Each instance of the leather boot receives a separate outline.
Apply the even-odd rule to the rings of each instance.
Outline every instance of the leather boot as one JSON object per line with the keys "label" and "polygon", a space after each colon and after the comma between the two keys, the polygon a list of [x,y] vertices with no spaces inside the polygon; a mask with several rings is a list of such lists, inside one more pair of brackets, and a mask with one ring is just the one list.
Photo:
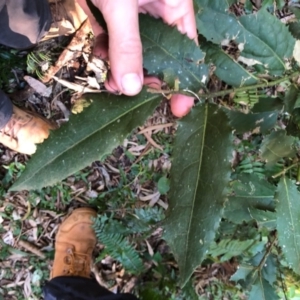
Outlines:
{"label": "leather boot", "polygon": [[13,105],[13,113],[10,119],[4,128],[0,129],[0,143],[9,148],[20,153],[31,155],[36,152],[36,144],[42,143],[49,135],[49,130],[52,129],[52,130],[57,128],[56,124],[55,124],[33,112],[23,110]]}
{"label": "leather boot", "polygon": [[71,215],[64,220],[60,226],[56,236],[55,251],[55,256],[51,275],[51,279],[60,276],[76,276],[89,278],[91,271],[92,253],[96,243],[96,238],[95,233],[92,227],[92,217],[96,217],[97,213],[91,208],[80,208],[73,211]]}

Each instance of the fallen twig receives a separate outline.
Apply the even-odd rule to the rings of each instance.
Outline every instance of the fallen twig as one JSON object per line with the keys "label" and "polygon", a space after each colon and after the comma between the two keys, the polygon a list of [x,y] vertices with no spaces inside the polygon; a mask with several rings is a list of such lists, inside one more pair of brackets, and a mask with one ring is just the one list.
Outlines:
{"label": "fallen twig", "polygon": [[84,93],[99,93],[103,92],[102,90],[90,89],[92,88],[85,87],[81,85],[67,81],[63,79],[61,79],[55,76],[52,76],[57,82],[66,87],[70,89],[83,94]]}
{"label": "fallen twig", "polygon": [[155,130],[159,130],[170,127],[176,125],[173,123],[165,123],[167,124],[162,124],[150,126],[139,131],[138,134],[141,134],[146,132],[149,133],[151,131]]}
{"label": "fallen twig", "polygon": [[45,83],[51,80],[56,73],[69,61],[81,55],[82,49],[84,47],[86,36],[91,30],[91,26],[89,21],[87,20],[86,20],[75,34],[67,48],[62,52],[54,66],[50,67],[47,72],[41,80]]}
{"label": "fallen twig", "polygon": [[45,259],[46,257],[44,253],[42,253],[40,249],[34,245],[28,242],[23,240],[19,240],[18,245],[24,248],[30,252],[36,255],[37,256],[42,258]]}
{"label": "fallen twig", "polygon": [[163,151],[163,148],[154,141],[151,136],[148,132],[144,132],[143,134],[149,143],[154,147],[162,151]]}

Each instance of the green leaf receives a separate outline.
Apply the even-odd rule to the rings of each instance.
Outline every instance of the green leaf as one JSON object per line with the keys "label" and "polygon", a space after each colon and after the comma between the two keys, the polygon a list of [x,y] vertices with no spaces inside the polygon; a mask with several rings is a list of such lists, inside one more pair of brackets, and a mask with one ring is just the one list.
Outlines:
{"label": "green leaf", "polygon": [[45,186],[52,185],[62,180],[68,176],[92,163],[93,161],[100,160],[112,151],[116,147],[121,144],[126,137],[131,133],[133,129],[142,124],[153,111],[160,101],[161,96],[148,93],[144,91],[134,97],[130,97],[107,94],[89,94],[84,96],[93,100],[91,105],[80,114],[71,116],[69,122],[65,124],[58,130],[53,132],[50,136],[42,145],[38,146],[37,153],[33,155],[21,177],[15,183],[10,190],[24,190],[39,189]]}
{"label": "green leaf", "polygon": [[[295,40],[289,32],[286,26],[279,21],[276,17],[264,10],[260,10],[258,13],[241,16],[238,20],[234,15],[228,13],[229,7],[226,0],[197,0],[198,8],[196,19],[199,32],[206,37],[206,39],[217,44],[228,44],[229,41],[235,41],[238,45],[238,47],[241,52],[238,60],[250,66],[255,65],[259,65],[268,72],[275,75],[279,75],[286,70],[285,60],[291,57],[295,44]],[[213,26],[207,26],[207,24],[213,24]]]}
{"label": "green leaf", "polygon": [[259,113],[251,113],[245,114],[241,112],[237,111],[226,110],[226,114],[229,116],[231,126],[235,129],[237,133],[243,133],[255,130],[255,133],[264,133],[274,127],[278,117],[278,112],[274,111],[265,112]]}
{"label": "green leaf", "polygon": [[286,177],[282,177],[278,185],[277,194],[278,203],[277,206],[277,226],[279,245],[280,245],[285,256],[285,258],[288,263],[289,267],[293,269],[295,273],[300,274],[300,225],[299,219],[300,213],[300,208],[299,204],[300,194],[295,183]]}
{"label": "green leaf", "polygon": [[227,0],[229,5],[230,6],[238,2],[240,0]]}
{"label": "green leaf", "polygon": [[275,206],[274,199],[275,187],[269,183],[265,180],[261,179],[254,174],[243,174],[238,176],[237,180],[233,181],[232,187],[234,194],[234,196],[229,197],[225,207],[224,214],[224,218],[225,218],[236,224],[240,224],[244,221],[249,221],[255,219],[254,215],[256,214],[256,217],[259,217],[257,210],[261,210],[262,215],[260,220],[256,220],[263,222],[265,217],[267,221],[274,220],[273,214],[268,214],[265,210],[273,210]]}
{"label": "green leaf", "polygon": [[297,87],[293,84],[289,87],[289,88],[285,94],[284,99],[285,111],[291,114],[293,112],[296,103],[299,98],[299,91]]}
{"label": "green leaf", "polygon": [[206,52],[205,61],[207,63],[213,63],[216,68],[214,72],[219,78],[231,86],[238,87],[256,84],[258,80],[255,76],[250,73],[231,57],[219,47],[211,43],[203,41],[200,41],[200,45],[202,50]]}
{"label": "green leaf", "polygon": [[257,14],[242,16],[239,20],[245,29],[243,34],[239,35],[236,41],[245,45],[241,54],[245,58],[260,62],[266,70],[275,75],[279,75],[286,70],[285,59],[290,58],[292,55],[295,43],[295,39],[293,38],[284,24],[274,16],[264,10],[260,10]]}
{"label": "green leaf", "polygon": [[[264,227],[271,231],[276,229],[276,216],[275,212],[261,210],[253,208],[248,208],[248,212],[249,216],[248,220],[246,219],[245,221],[249,221],[252,219],[254,219],[259,227]],[[246,214],[246,210],[242,211]]]}
{"label": "green leaf", "polygon": [[[288,8],[290,11],[294,13],[295,16],[299,21],[300,17],[300,9],[298,7],[294,6],[289,6]],[[294,23],[293,21],[292,23]]]}
{"label": "green leaf", "polygon": [[259,275],[253,285],[250,293],[249,296],[248,300],[274,300],[279,299],[273,286],[268,283],[268,281],[263,278],[259,272]]}
{"label": "green leaf", "polygon": [[275,187],[267,181],[258,177],[257,175],[253,174],[240,174],[237,178],[232,184],[232,188],[234,192],[234,196],[230,197],[229,200],[241,201],[243,206],[250,206],[259,209],[269,210],[273,210],[275,207],[274,199]]}
{"label": "green leaf", "polygon": [[289,31],[290,31],[294,38],[299,39],[300,39],[300,23],[299,21],[297,22],[293,22],[288,24]]}
{"label": "green leaf", "polygon": [[246,14],[247,13],[252,13],[253,9],[253,5],[251,1],[252,0],[246,0],[244,6]]}
{"label": "green leaf", "polygon": [[277,258],[274,254],[270,254],[267,259],[262,269],[262,274],[265,280],[266,279],[269,283],[269,284],[273,285],[277,278]]}
{"label": "green leaf", "polygon": [[271,231],[276,229],[276,214],[273,212],[256,209],[248,206],[242,206],[242,203],[235,201],[231,201],[231,203],[225,208],[224,217],[230,221],[236,224],[241,224],[244,222],[249,222],[255,220],[259,228],[264,227]]}
{"label": "green leaf", "polygon": [[[196,12],[196,17],[197,27],[199,31],[207,40],[217,44],[221,44],[225,40],[235,40],[235,37],[238,36],[241,29],[241,27],[238,21],[234,15],[228,12],[229,8],[229,3],[225,0],[195,0],[198,6],[198,10]],[[207,25],[210,24],[210,26]]]}
{"label": "green leaf", "polygon": [[159,193],[162,195],[166,194],[169,191],[170,187],[170,183],[169,179],[165,177],[161,177],[158,182],[158,187],[157,185]]}
{"label": "green leaf", "polygon": [[222,262],[230,260],[233,257],[239,256],[245,253],[256,241],[250,239],[248,240],[242,241],[238,240],[234,240],[223,238],[220,242],[216,243],[214,242],[211,246],[209,253],[212,257],[217,257],[222,255],[221,259],[219,260]]}
{"label": "green leaf", "polygon": [[231,276],[230,280],[233,281],[239,282],[240,281],[246,281],[249,274],[254,270],[254,266],[253,266],[250,264],[240,264],[236,272]]}
{"label": "green leaf", "polygon": [[256,254],[250,261],[251,265],[255,267],[260,267],[260,272],[258,272],[258,275],[260,275],[272,285],[276,280],[277,274],[277,260],[274,254],[268,254],[266,259],[264,265],[260,265],[264,259],[265,254],[266,256],[266,252],[265,250],[261,252]]}
{"label": "green leaf", "polygon": [[281,10],[285,4],[286,4],[284,0],[264,0],[261,5],[261,8],[268,9],[273,12],[275,13],[275,9]]}
{"label": "green leaf", "polygon": [[102,244],[105,245],[110,256],[119,261],[123,265],[127,272],[137,275],[141,273],[145,270],[142,259],[138,256],[140,255],[128,241],[125,237],[119,234],[108,234],[104,232],[98,231],[96,233],[97,237]]}
{"label": "green leaf", "polygon": [[268,166],[275,164],[278,160],[284,157],[293,157],[296,153],[296,151],[293,146],[295,139],[294,137],[288,136],[286,135],[286,131],[284,130],[279,130],[273,132],[265,138],[262,144],[261,149],[261,154],[262,158],[266,160]]}
{"label": "green leaf", "polygon": [[[259,297],[256,299],[273,299],[266,295],[269,295],[268,283],[271,287],[276,280],[277,272],[277,260],[273,254],[268,255],[265,262],[263,266],[260,266],[266,254],[266,250],[258,253],[248,261],[241,264],[236,272],[230,279],[234,281],[239,282],[244,288],[248,288],[251,285],[255,286],[254,290],[252,289],[251,291],[254,295],[259,292],[261,293],[265,293],[267,298],[263,298]],[[260,281],[264,281],[263,286],[261,286],[257,283]]]}
{"label": "green leaf", "polygon": [[230,157],[232,149],[231,140],[231,130],[225,113],[214,104],[200,104],[186,117],[180,120],[174,144],[174,160],[172,164],[171,175],[170,204],[169,213],[163,225],[165,231],[164,236],[171,248],[177,260],[181,274],[181,283],[183,287],[190,277],[194,269],[200,264],[214,239],[216,229],[219,224],[223,210],[224,198],[224,190],[229,179],[230,169]]}
{"label": "green leaf", "polygon": [[[199,300],[199,296],[197,295],[194,287],[193,284],[192,280],[190,279],[182,290],[183,298],[183,299],[188,300]],[[159,300],[161,300],[160,298]]]}
{"label": "green leaf", "polygon": [[260,97],[259,100],[259,102],[254,105],[252,111],[254,113],[268,112],[275,111],[281,111],[283,107],[283,102],[280,98],[276,97]]}
{"label": "green leaf", "polygon": [[208,68],[200,61],[204,59],[204,55],[197,45],[185,35],[179,33],[177,28],[168,26],[160,20],[155,19],[147,15],[140,15],[140,30],[143,47],[143,60],[144,66],[148,71],[148,73],[157,75],[163,80],[167,78],[170,85],[170,77],[173,78],[173,83],[176,78],[178,78],[180,82],[179,88],[182,89],[187,88],[196,92],[208,82]]}

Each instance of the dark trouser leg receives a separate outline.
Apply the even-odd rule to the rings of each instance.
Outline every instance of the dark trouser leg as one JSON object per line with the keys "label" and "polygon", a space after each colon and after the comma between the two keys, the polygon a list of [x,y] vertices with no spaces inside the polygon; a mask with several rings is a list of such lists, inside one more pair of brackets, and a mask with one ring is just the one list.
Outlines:
{"label": "dark trouser leg", "polygon": [[47,282],[44,288],[44,299],[47,300],[138,300],[136,297],[130,294],[114,294],[98,284],[95,280],[87,278],[81,277],[54,277],[51,281]]}
{"label": "dark trouser leg", "polygon": [[0,0],[0,43],[7,46],[18,49],[23,49],[31,47],[37,43],[45,34],[49,29],[51,25],[51,15],[48,0]]}
{"label": "dark trouser leg", "polygon": [[[49,29],[51,25],[51,15],[48,0],[0,0],[0,44],[18,49],[23,49],[31,47],[41,39]],[[9,98],[0,90],[0,129],[6,125],[12,114],[12,104]]]}
{"label": "dark trouser leg", "polygon": [[0,130],[5,126],[11,117],[13,109],[13,106],[11,101],[8,97],[4,92],[0,90]]}

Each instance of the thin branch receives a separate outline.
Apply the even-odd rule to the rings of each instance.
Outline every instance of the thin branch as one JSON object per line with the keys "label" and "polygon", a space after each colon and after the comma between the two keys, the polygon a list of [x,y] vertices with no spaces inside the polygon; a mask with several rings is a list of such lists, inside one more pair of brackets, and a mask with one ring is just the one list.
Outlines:
{"label": "thin branch", "polygon": [[[286,76],[285,76],[276,80],[270,81],[265,81],[267,82],[252,85],[241,87],[229,89],[216,92],[208,93],[204,94],[202,93],[198,93],[199,98],[205,99],[209,99],[213,98],[227,95],[233,93],[241,92],[256,89],[270,87],[277,85],[283,82],[291,79],[296,76],[300,76],[300,71],[298,71]],[[177,91],[171,90],[159,90],[151,88],[148,88],[147,91],[151,93],[162,93],[166,95],[171,94],[178,93],[191,96],[191,92],[187,92],[187,90],[181,90]]]}
{"label": "thin branch", "polygon": [[285,168],[281,171],[272,176],[272,178],[276,178],[282,175],[283,175],[289,170],[299,165],[299,162],[297,162]]}
{"label": "thin branch", "polygon": [[273,247],[277,241],[277,237],[275,233],[275,236],[273,240],[269,246],[268,247],[262,259],[257,267],[257,269],[261,270],[264,266],[267,259],[272,250]]}
{"label": "thin branch", "polygon": [[234,88],[222,91],[206,94],[200,94],[198,95],[202,98],[206,98],[207,99],[221,96],[228,95],[226,94],[241,92],[250,90],[255,89],[270,87],[280,84],[282,82],[289,80],[294,77],[296,76],[300,76],[300,72],[298,71],[289,75],[273,81],[268,81],[266,82],[253,85],[246,86],[238,88]]}

